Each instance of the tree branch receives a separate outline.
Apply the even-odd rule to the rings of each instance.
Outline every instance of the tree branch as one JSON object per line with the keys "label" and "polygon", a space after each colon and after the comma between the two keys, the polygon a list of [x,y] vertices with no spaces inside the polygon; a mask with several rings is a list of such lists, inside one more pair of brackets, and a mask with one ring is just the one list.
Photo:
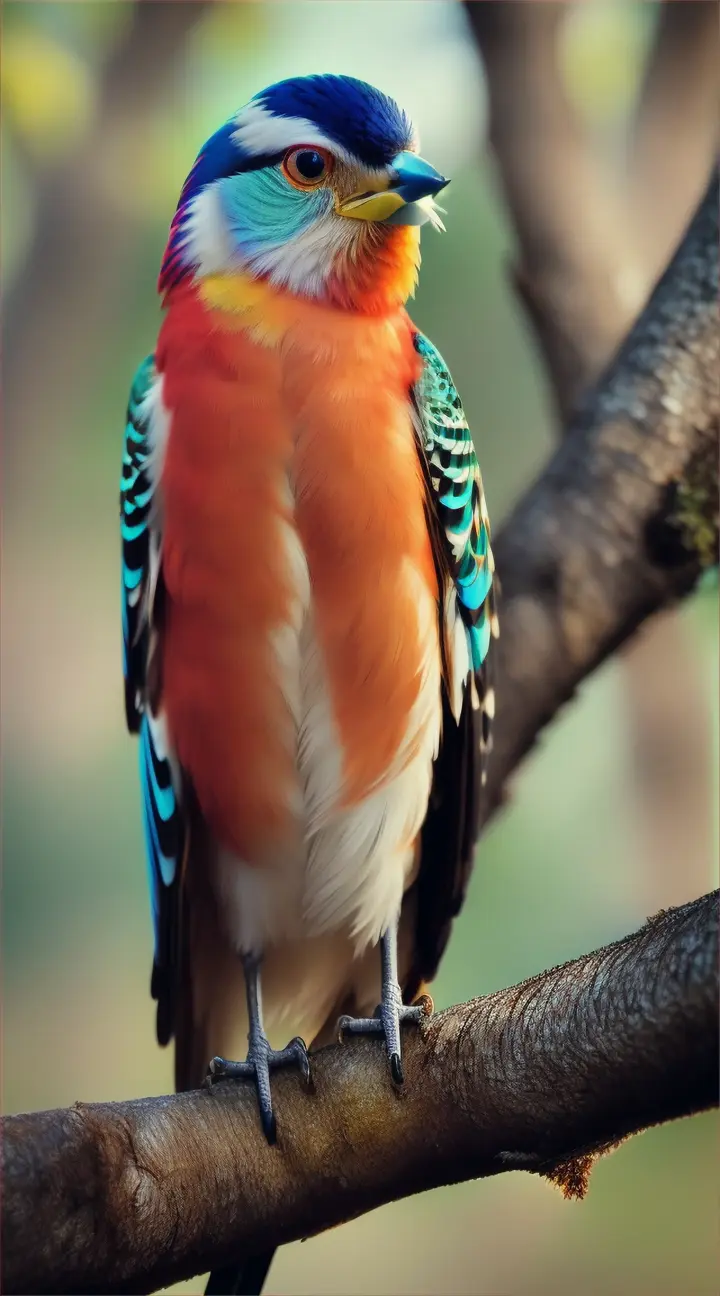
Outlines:
{"label": "tree branch", "polygon": [[[580,394],[596,379],[667,260],[702,193],[716,148],[718,81],[715,34],[716,6],[703,0],[665,0],[647,62],[634,121],[629,124],[627,166],[613,168],[578,121],[565,95],[557,59],[558,33],[570,5],[562,3],[466,6],[486,68],[490,95],[490,137],[518,244],[512,279],[533,326],[566,429]],[[703,887],[711,848],[707,774],[710,746],[706,709],[686,628],[672,613],[656,619],[628,644],[621,660],[626,694],[626,728],[636,776],[640,828],[645,841],[645,890],[665,903],[679,903]],[[683,842],[684,871],[677,874],[678,842]],[[658,688],[663,689],[663,707],[657,707]],[[675,684],[669,691],[665,684],[671,671]]]}
{"label": "tree branch", "polygon": [[680,909],[664,912],[626,939],[516,986],[443,1012],[405,1037],[406,1085],[401,1095],[392,1089],[377,1045],[365,1040],[321,1050],[313,1059],[314,1092],[304,1091],[296,1076],[279,1073],[275,1081],[280,1143],[270,1149],[260,1134],[253,1086],[229,1084],[181,1095],[9,1117],[4,1121],[4,1290],[9,1293],[143,1292],[206,1271],[246,1252],[310,1235],[394,1199],[447,1183],[520,1169],[549,1176],[570,1195],[581,1195],[593,1156],[648,1125],[706,1109],[718,1101],[718,918],[716,892]]}
{"label": "tree branch", "polygon": [[597,376],[643,302],[647,285],[637,277],[626,215],[618,188],[609,183],[565,94],[557,68],[557,37],[569,6],[552,0],[545,3],[466,3],[466,11],[480,50],[488,83],[490,108],[489,138],[498,166],[498,176],[516,232],[518,246],[512,270],[513,282],[536,333],[562,421],[566,421],[581,394]]}
{"label": "tree branch", "polygon": [[567,99],[558,69],[558,34],[570,5],[554,0],[544,3],[486,4],[469,1],[465,8],[483,60],[489,89],[491,145],[518,242],[512,281],[525,307],[543,353],[562,421],[566,422],[579,396],[594,381],[634,318],[700,197],[717,145],[718,76],[715,39],[716,6],[706,0],[670,0],[662,8],[654,45],[648,61],[631,140],[627,182],[603,164]]}
{"label": "tree branch", "polygon": [[630,192],[630,208],[638,255],[651,281],[659,273],[675,240],[698,202],[718,143],[718,120],[720,81],[717,54],[717,5],[710,0],[664,0],[641,91],[627,169]]}
{"label": "tree branch", "polygon": [[[494,545],[501,586],[501,636],[496,650],[499,724],[488,786],[488,814],[501,801],[503,785],[545,725],[573,693],[580,682],[651,615],[694,588],[704,561],[713,561],[717,552],[717,464],[720,423],[720,343],[717,313],[718,273],[718,180],[716,172],[676,254],[645,309],[601,381],[580,407],[552,460],[503,526]],[[699,498],[697,529],[680,526],[683,498]]]}

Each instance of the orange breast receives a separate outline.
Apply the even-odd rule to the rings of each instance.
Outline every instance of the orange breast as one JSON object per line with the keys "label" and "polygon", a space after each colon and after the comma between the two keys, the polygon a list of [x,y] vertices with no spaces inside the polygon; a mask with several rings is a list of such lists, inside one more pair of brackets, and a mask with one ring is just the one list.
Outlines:
{"label": "orange breast", "polygon": [[171,425],[162,477],[164,578],[168,594],[163,649],[163,693],[171,737],[195,787],[201,809],[216,837],[249,863],[259,863],[297,836],[296,724],[285,701],[273,637],[292,620],[297,593],[282,526],[293,525],[304,550],[310,574],[312,610],[342,755],[345,804],[360,801],[384,774],[405,737],[408,718],[420,686],[421,651],[409,572],[414,571],[438,596],[423,508],[422,485],[409,415],[408,390],[418,371],[405,312],[381,322],[297,302],[235,317],[210,311],[188,290],[169,306],[157,353]]}
{"label": "orange breast", "polygon": [[295,515],[311,574],[313,602],[320,644],[326,663],[331,698],[342,745],[346,805],[361,801],[388,769],[405,736],[410,712],[419,692],[422,657],[412,576],[416,571],[436,595],[435,576],[423,506],[423,489],[410,415],[409,388],[416,376],[415,355],[404,314],[395,320],[396,346],[389,346],[378,328],[376,346],[369,344],[375,329],[365,320],[361,345],[342,347],[326,367],[317,362],[314,376],[312,340],[291,350],[284,372],[285,391],[293,412]]}

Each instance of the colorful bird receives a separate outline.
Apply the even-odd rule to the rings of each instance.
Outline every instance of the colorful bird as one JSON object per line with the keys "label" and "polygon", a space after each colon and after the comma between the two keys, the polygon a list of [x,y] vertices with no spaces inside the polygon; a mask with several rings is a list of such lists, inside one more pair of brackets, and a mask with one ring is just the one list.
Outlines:
{"label": "colorful bird", "polygon": [[[181,192],[159,278],[165,314],[156,349],[137,370],[129,400],[121,490],[124,675],[128,727],[137,734],[155,938],[152,985],[160,1044],[175,1038],[176,1085],[183,1090],[209,1077],[253,1077],[265,1136],[276,1139],[270,1073],[291,1064],[309,1077],[307,1043],[354,1032],[383,1038],[393,1082],[403,1084],[401,1025],[432,1009],[428,998],[407,1006],[433,976],[465,891],[478,829],[478,804],[495,703],[485,675],[490,638],[497,633],[489,527],[478,463],[462,407],[445,362],[404,310],[418,276],[420,225],[443,227],[433,198],[448,182],[420,157],[413,125],[391,98],[350,77],[323,75],[281,81],[256,96],[205,143]],[[208,1291],[258,1291],[270,1259],[212,1276]]]}

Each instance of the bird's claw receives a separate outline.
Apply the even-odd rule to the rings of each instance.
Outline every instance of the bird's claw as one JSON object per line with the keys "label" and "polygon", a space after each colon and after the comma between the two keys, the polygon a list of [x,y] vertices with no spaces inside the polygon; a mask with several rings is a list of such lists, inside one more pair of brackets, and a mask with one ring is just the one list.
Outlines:
{"label": "bird's claw", "polygon": [[399,1087],[404,1083],[400,1034],[401,1023],[408,1022],[419,1024],[427,1017],[431,1015],[434,1009],[432,998],[425,993],[413,1005],[407,1006],[402,1004],[399,988],[397,992],[389,995],[379,1004],[370,1018],[356,1018],[346,1015],[340,1017],[338,1023],[338,1042],[343,1043],[346,1035],[384,1036],[387,1050],[392,1081]]}
{"label": "bird's claw", "polygon": [[311,1072],[307,1048],[302,1038],[297,1036],[282,1050],[273,1050],[264,1035],[250,1036],[248,1057],[244,1062],[234,1061],[218,1056],[214,1057],[209,1064],[205,1082],[206,1088],[211,1088],[214,1083],[221,1080],[253,1078],[256,1086],[262,1126],[268,1143],[274,1144],[276,1140],[276,1122],[272,1107],[270,1071],[286,1066],[297,1065],[306,1083],[310,1084]]}

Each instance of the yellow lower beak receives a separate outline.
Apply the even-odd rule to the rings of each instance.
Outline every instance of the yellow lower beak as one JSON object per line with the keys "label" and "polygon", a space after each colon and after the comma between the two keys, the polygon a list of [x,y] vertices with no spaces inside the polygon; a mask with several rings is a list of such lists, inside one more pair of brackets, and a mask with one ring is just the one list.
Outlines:
{"label": "yellow lower beak", "polygon": [[405,205],[405,199],[398,193],[390,190],[367,194],[352,196],[339,205],[336,210],[343,216],[368,221],[384,221],[396,211]]}
{"label": "yellow lower beak", "polygon": [[388,221],[392,224],[419,225],[429,218],[428,206],[423,207],[422,200],[433,196],[449,182],[429,164],[412,152],[405,151],[398,154],[393,158],[386,171],[374,178],[375,184],[373,188],[350,196],[337,205],[336,210],[340,215],[351,218],[377,222]]}

